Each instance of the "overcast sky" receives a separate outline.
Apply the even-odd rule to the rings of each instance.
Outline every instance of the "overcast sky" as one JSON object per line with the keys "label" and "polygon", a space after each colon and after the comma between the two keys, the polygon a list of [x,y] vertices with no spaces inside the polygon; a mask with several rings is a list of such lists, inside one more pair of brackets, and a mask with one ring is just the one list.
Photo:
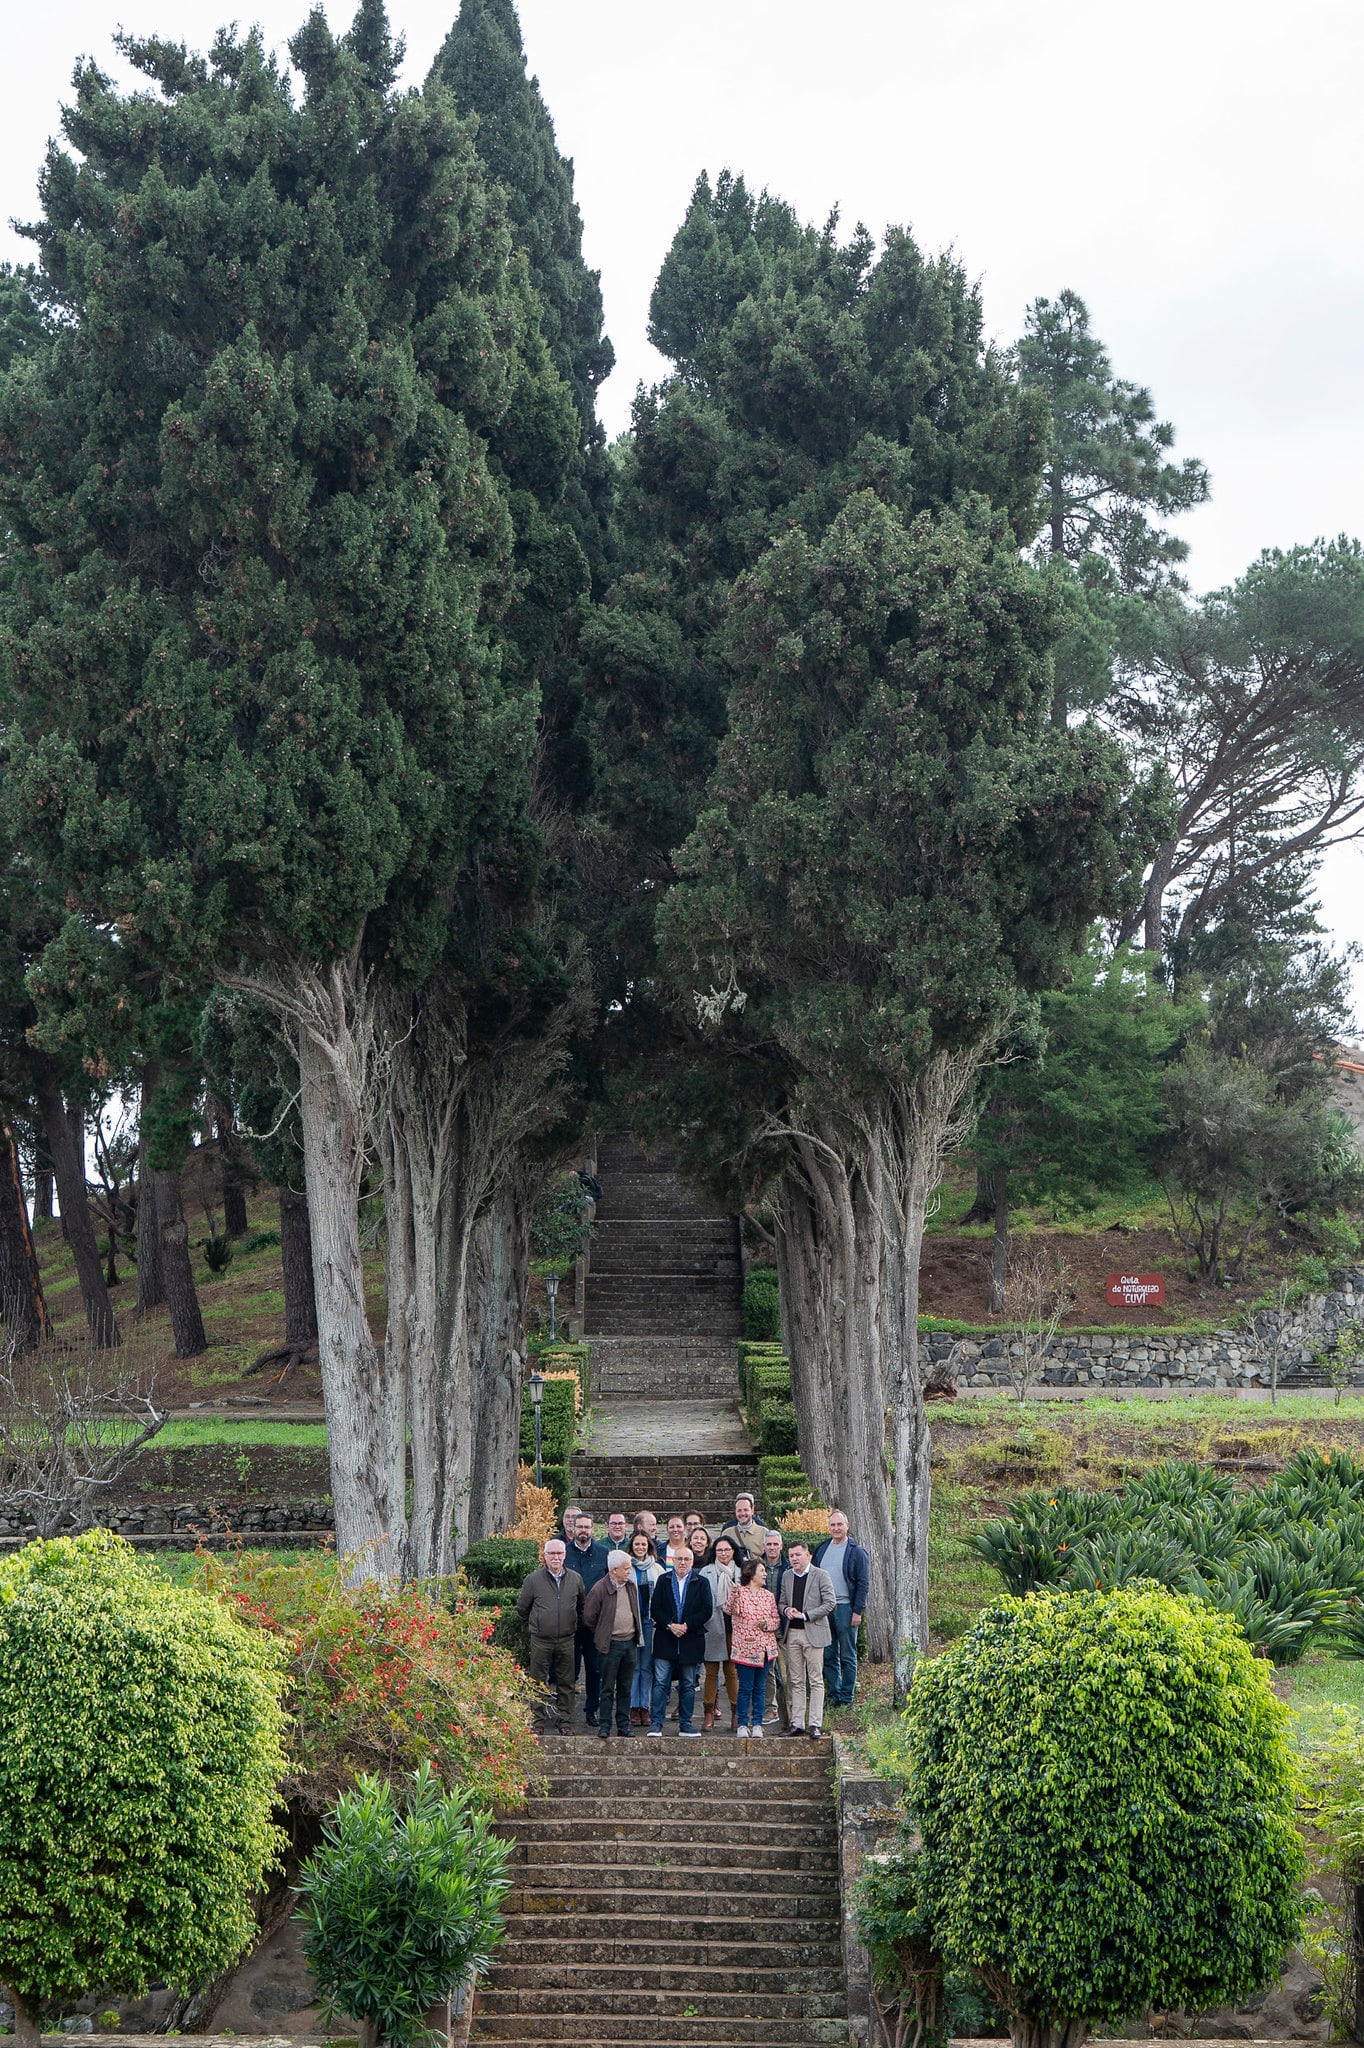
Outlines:
{"label": "overcast sky", "polygon": [[[836,204],[846,224],[906,223],[930,250],[951,245],[981,282],[990,332],[1012,341],[1031,298],[1070,286],[1083,295],[1120,374],[1150,385],[1184,452],[1209,463],[1214,498],[1184,521],[1196,589],[1230,580],[1262,548],[1364,529],[1364,177],[1364,10],[1357,0],[1080,0],[1035,10],[992,0],[521,0],[524,37],[566,153],[574,157],[589,260],[600,269],[618,367],[603,396],[608,429],[625,425],[635,384],[659,371],[644,336],[651,283],[698,171],[729,165],[821,222]],[[78,52],[112,66],[111,30],[171,34],[200,47],[233,11],[233,0],[6,0],[0,109],[0,215],[23,217],[33,211],[36,175]],[[392,21],[408,43],[407,77],[420,80],[448,28],[456,0],[391,0]],[[1342,939],[1364,937],[1364,853],[1352,848],[1331,860],[1323,893],[1330,924]],[[303,19],[304,0],[238,0],[235,13],[279,44]],[[4,229],[0,252],[22,260],[26,245]],[[326,0],[333,27],[349,21],[350,5]]]}

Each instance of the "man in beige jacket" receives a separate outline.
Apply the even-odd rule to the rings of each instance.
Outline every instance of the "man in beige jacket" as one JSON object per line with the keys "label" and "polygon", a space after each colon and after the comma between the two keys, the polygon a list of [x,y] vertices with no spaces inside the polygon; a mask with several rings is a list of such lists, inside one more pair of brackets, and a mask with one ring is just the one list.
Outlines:
{"label": "man in beige jacket", "polygon": [[815,1740],[820,1737],[825,1693],[823,1666],[824,1652],[832,1640],[829,1618],[837,1604],[830,1574],[811,1564],[808,1545],[795,1538],[788,1547],[788,1567],[782,1572],[776,1598],[784,1647],[791,1726],[782,1733],[793,1736],[806,1733]]}

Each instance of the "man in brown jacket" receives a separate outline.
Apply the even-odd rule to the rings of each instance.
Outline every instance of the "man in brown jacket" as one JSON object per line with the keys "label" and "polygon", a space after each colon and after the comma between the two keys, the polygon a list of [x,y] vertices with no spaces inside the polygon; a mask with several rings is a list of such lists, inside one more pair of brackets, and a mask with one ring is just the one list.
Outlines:
{"label": "man in brown jacket", "polygon": [[604,1740],[610,1736],[613,1698],[617,1734],[631,1736],[630,1700],[643,1631],[633,1570],[629,1556],[619,1549],[609,1554],[607,1575],[591,1588],[583,1606],[583,1626],[591,1630],[600,1662],[601,1688],[599,1737]]}
{"label": "man in brown jacket", "polygon": [[[569,1735],[576,1690],[574,1674],[574,1638],[584,1600],[582,1579],[577,1572],[566,1568],[566,1546],[560,1538],[552,1538],[543,1545],[543,1564],[526,1576],[517,1598],[517,1611],[528,1624],[530,1644],[530,1675],[547,1689],[537,1724]],[[549,1698],[550,1669],[554,1672],[557,1700]]]}

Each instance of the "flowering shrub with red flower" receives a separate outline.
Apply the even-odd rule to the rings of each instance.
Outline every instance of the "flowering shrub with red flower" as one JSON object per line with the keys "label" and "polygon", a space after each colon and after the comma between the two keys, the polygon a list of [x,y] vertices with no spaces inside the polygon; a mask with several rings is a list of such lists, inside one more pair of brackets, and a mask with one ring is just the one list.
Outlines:
{"label": "flowering shrub with red flower", "polygon": [[463,1785],[490,1804],[518,1804],[525,1795],[538,1756],[529,1713],[534,1688],[510,1655],[491,1642],[494,1616],[468,1602],[460,1579],[441,1588],[444,1604],[423,1587],[348,1586],[335,1555],[313,1552],[283,1564],[262,1552],[199,1556],[200,1583],[247,1623],[287,1638],[291,1652],[285,1692],[287,1774],[280,1791],[285,1799],[321,1811],[361,1772],[406,1775],[425,1757],[448,1785]]}

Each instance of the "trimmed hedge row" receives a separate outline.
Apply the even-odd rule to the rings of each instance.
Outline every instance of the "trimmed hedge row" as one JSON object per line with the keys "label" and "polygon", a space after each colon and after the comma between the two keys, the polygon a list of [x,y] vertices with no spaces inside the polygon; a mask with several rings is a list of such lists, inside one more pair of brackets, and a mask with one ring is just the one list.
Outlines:
{"label": "trimmed hedge row", "polygon": [[791,1397],[790,1367],[779,1345],[744,1341],[739,1348],[739,1376],[744,1409],[760,1455],[789,1455],[797,1451],[796,1417]]}
{"label": "trimmed hedge row", "polygon": [[760,1457],[759,1462],[759,1484],[762,1519],[770,1525],[779,1522],[797,1505],[824,1505],[796,1455],[785,1454]]}

